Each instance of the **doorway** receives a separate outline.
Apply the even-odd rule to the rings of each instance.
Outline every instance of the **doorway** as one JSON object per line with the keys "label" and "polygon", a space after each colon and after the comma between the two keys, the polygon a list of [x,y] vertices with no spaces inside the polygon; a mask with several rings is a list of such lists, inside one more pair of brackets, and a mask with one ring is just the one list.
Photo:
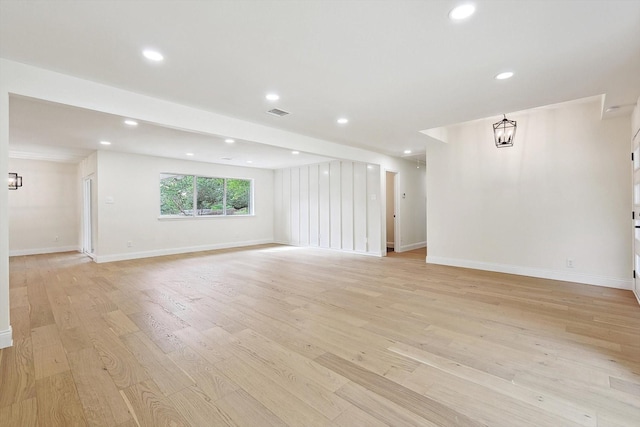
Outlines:
{"label": "doorway", "polygon": [[633,274],[633,290],[639,302],[640,302],[640,130],[634,136],[632,141],[633,145],[633,191],[632,197],[633,203],[633,265],[634,269]]}
{"label": "doorway", "polygon": [[397,224],[398,213],[396,195],[397,191],[397,172],[390,171],[386,171],[386,244],[387,252],[396,252],[400,250],[399,239],[399,234]]}
{"label": "doorway", "polygon": [[82,246],[82,252],[92,257],[94,253],[93,242],[93,234],[92,230],[93,226],[92,219],[92,215],[93,211],[92,206],[92,178],[85,178],[83,182],[83,223]]}

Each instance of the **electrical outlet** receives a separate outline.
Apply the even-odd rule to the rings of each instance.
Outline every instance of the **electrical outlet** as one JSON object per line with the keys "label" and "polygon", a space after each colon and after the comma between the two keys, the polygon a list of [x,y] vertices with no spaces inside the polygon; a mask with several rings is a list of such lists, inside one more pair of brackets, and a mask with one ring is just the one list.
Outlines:
{"label": "electrical outlet", "polygon": [[574,260],[571,258],[567,258],[566,260],[566,264],[567,268],[574,268]]}
{"label": "electrical outlet", "polygon": [[127,247],[132,247],[133,245],[132,241],[127,241]]}
{"label": "electrical outlet", "polygon": [[57,242],[59,241],[59,236],[56,235],[54,240]]}

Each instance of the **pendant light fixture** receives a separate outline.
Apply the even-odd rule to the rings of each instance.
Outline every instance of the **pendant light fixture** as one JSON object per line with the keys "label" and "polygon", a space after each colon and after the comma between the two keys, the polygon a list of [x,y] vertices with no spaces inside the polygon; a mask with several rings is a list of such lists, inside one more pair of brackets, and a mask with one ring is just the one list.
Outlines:
{"label": "pendant light fixture", "polygon": [[22,187],[22,176],[20,176],[16,173],[8,173],[8,189],[11,190],[16,190],[20,187]]}
{"label": "pendant light fixture", "polygon": [[503,114],[503,119],[498,122],[493,124],[494,137],[495,141],[496,147],[500,148],[507,147],[512,147],[514,141],[517,125],[516,121],[506,119],[506,115]]}

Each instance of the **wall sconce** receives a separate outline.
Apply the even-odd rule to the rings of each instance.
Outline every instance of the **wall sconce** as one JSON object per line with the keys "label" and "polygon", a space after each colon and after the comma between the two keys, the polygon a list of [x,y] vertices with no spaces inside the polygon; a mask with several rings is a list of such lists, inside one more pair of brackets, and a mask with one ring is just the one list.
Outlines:
{"label": "wall sconce", "polygon": [[516,121],[506,119],[506,115],[503,115],[504,118],[500,121],[493,124],[494,137],[495,141],[496,147],[500,148],[513,146],[517,125]]}
{"label": "wall sconce", "polygon": [[11,190],[16,190],[21,187],[22,187],[22,176],[20,176],[16,173],[8,173],[8,189]]}

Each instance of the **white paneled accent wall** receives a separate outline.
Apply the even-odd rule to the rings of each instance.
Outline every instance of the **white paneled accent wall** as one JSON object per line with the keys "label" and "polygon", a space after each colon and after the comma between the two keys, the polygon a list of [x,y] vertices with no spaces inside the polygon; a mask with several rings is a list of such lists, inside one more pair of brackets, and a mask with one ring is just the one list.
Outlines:
{"label": "white paneled accent wall", "polygon": [[275,171],[274,179],[275,197],[275,237],[277,242],[301,246],[311,246],[346,251],[380,255],[382,250],[380,238],[381,228],[380,204],[382,199],[380,193],[380,167],[359,162],[345,161],[332,162]]}

